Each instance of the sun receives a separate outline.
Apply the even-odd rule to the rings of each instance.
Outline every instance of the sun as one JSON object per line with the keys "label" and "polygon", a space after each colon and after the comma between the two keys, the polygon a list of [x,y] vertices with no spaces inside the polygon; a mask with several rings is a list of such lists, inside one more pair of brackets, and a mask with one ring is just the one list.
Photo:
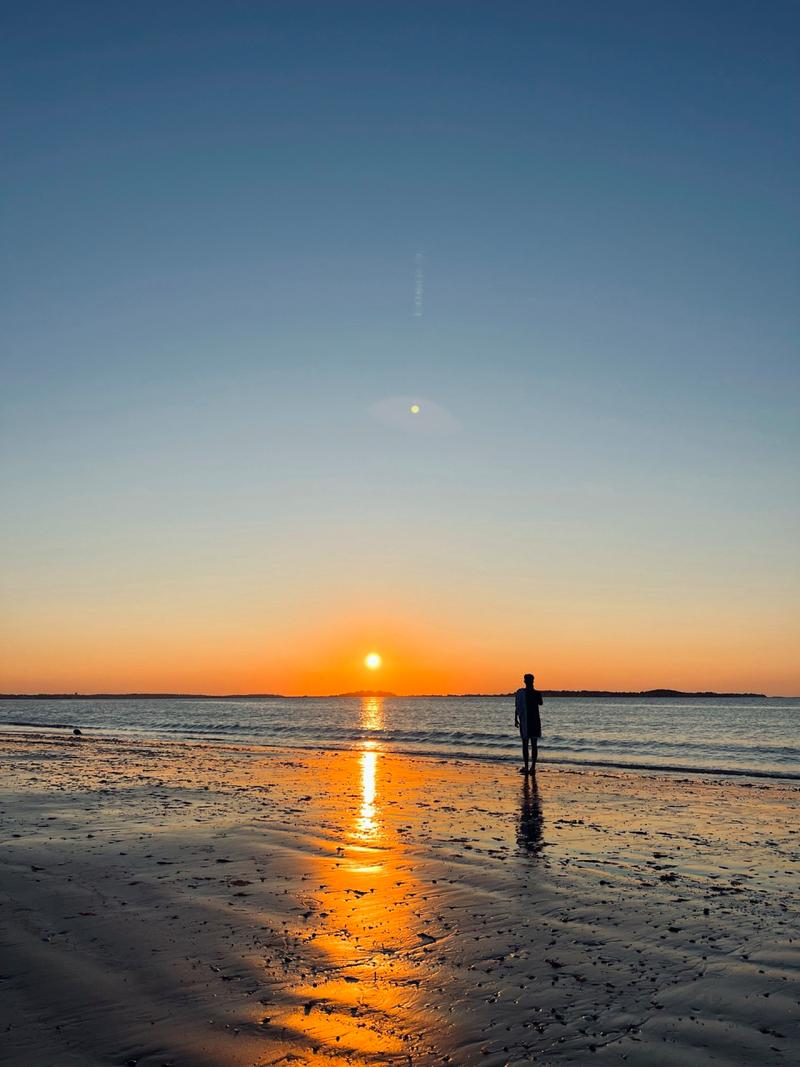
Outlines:
{"label": "sun", "polygon": [[381,656],[375,652],[370,652],[365,658],[364,662],[366,667],[371,670],[376,670],[381,666],[382,660]]}

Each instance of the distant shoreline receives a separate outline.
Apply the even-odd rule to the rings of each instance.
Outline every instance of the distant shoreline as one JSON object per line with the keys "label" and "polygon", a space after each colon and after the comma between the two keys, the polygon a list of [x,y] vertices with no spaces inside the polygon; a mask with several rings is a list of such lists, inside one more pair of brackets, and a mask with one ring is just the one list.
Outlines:
{"label": "distant shoreline", "polygon": [[[512,697],[514,693],[417,694],[401,697],[394,693],[382,691],[357,691],[352,692],[314,696],[302,695],[293,697],[277,693],[207,694],[199,693],[152,693],[146,692],[112,693],[14,693],[0,694],[0,700],[240,700],[295,699],[313,700],[375,697],[405,699],[484,699]],[[762,693],[746,692],[682,691],[670,689],[656,689],[640,691],[574,690],[541,690],[545,697],[632,699],[650,698],[735,699],[773,699]],[[779,697],[778,699],[798,699],[790,697]]]}

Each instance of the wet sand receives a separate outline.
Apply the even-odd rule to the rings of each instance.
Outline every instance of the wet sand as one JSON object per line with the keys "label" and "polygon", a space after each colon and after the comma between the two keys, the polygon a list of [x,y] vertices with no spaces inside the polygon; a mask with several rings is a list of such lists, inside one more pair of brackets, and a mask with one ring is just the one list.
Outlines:
{"label": "wet sand", "polygon": [[542,767],[532,786],[511,765],[390,755],[368,746],[353,752],[313,753],[190,743],[148,742],[19,730],[0,733],[0,1063],[35,1067],[137,1064],[141,1067],[233,1067],[268,1064],[486,1064],[625,1062],[629,1064],[787,1064],[800,1061],[800,927],[798,923],[799,790],[793,785]]}

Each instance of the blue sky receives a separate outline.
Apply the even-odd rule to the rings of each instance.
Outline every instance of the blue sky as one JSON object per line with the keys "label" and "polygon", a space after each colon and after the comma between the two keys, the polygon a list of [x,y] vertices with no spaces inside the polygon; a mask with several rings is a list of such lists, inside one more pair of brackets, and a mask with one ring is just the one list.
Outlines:
{"label": "blue sky", "polygon": [[[2,476],[6,594],[19,608],[8,639],[30,673],[8,679],[34,686],[35,664],[58,654],[42,635],[43,617],[97,645],[98,619],[141,610],[142,638],[169,603],[208,621],[247,602],[248,625],[270,632],[314,587],[316,610],[334,625],[343,575],[354,597],[398,601],[398,611],[454,620],[485,611],[500,633],[518,594],[541,606],[526,640],[540,648],[542,618],[638,605],[619,625],[619,648],[641,625],[696,617],[706,663],[739,663],[744,645],[754,650],[743,673],[709,673],[760,688],[796,685],[786,657],[797,634],[798,8],[784,3],[299,4],[25,5],[3,15],[3,319]],[[369,417],[374,403],[410,394],[450,411],[462,429],[448,436],[386,426]],[[424,316],[413,317],[415,253],[424,251]],[[218,602],[196,592],[213,571]],[[675,649],[651,679],[666,684]]]}

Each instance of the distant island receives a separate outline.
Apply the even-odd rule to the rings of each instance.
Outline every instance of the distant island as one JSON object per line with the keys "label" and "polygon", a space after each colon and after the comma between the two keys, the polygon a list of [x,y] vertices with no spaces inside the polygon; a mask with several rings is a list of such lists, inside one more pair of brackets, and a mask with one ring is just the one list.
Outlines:
{"label": "distant island", "polygon": [[[284,694],[272,693],[251,693],[218,695],[197,693],[149,693],[145,692],[117,693],[50,693],[0,694],[0,700],[254,700],[277,699],[336,699],[378,697],[383,698],[397,698],[397,694],[388,691],[374,690],[359,690],[345,693],[312,696],[288,697]],[[540,690],[545,697],[602,698],[667,698],[722,699],[743,698],[768,699],[765,693],[700,691],[694,692],[660,688],[642,691],[575,690]],[[501,693],[421,694],[416,694],[407,698],[444,699],[471,699],[508,698],[513,697],[514,692]]]}
{"label": "distant island", "polygon": [[[371,698],[375,697],[388,698],[396,698],[397,694],[388,691],[372,690],[361,690],[331,695],[328,699],[361,698]],[[306,699],[316,699],[311,696]]]}

